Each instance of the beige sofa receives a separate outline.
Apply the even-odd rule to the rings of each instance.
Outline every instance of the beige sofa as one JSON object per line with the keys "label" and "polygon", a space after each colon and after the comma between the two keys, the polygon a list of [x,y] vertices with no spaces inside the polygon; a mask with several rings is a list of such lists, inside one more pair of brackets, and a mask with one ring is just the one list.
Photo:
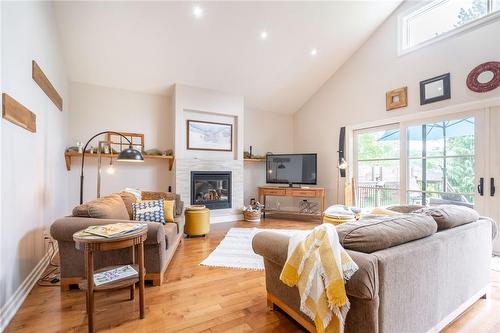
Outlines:
{"label": "beige sofa", "polygon": [[[351,305],[346,320],[345,333],[394,333],[437,332],[450,322],[480,297],[485,297],[490,277],[490,264],[492,249],[492,240],[497,230],[493,221],[455,211],[450,221],[441,222],[450,216],[438,212],[428,210],[419,214],[407,214],[395,217],[385,218],[385,222],[355,222],[337,227],[341,244],[347,249],[351,247],[359,250],[347,250],[359,268],[345,286]],[[253,240],[254,251],[264,257],[268,303],[281,308],[311,332],[315,332],[314,326],[307,316],[300,312],[300,299],[297,289],[288,287],[278,279],[287,257],[288,237],[270,232],[260,232]],[[368,226],[360,228],[364,223]]]}
{"label": "beige sofa", "polygon": [[[83,252],[75,248],[75,244],[72,237],[74,233],[91,225],[97,225],[121,222],[131,222],[132,216],[132,203],[136,201],[134,196],[126,192],[122,192],[89,202],[74,208],[73,215],[56,220],[51,226],[50,231],[52,236],[58,243],[60,261],[61,283],[61,290],[68,290],[72,285],[76,285],[85,277],[85,272]],[[148,222],[148,231],[144,249],[146,275],[144,280],[151,281],[154,286],[162,284],[165,271],[183,237],[184,223],[183,204],[179,196],[171,193],[157,192],[142,192],[142,199],[151,199],[164,198],[176,200],[174,222],[164,224],[153,222]],[[96,269],[108,266],[121,264],[129,262],[132,254],[131,249],[122,249],[124,250],[109,251],[101,253],[95,253],[94,258]]]}

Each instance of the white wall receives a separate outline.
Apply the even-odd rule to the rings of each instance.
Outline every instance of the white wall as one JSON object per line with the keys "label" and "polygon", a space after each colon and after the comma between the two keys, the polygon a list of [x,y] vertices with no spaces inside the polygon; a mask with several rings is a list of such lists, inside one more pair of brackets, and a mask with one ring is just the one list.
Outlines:
{"label": "white wall", "polygon": [[[157,148],[162,150],[173,149],[173,125],[171,121],[171,101],[170,97],[146,94],[80,83],[72,82],[70,86],[70,93],[72,104],[72,110],[69,122],[69,139],[64,143],[68,146],[75,146],[77,141],[84,143],[96,133],[106,130],[139,133],[144,134],[145,149]],[[103,195],[122,190],[126,187],[131,187],[150,190],[166,191],[173,183],[173,173],[169,171],[167,161],[161,160],[147,160],[141,164],[114,163],[115,174],[110,175],[105,172],[110,160],[106,158],[103,162],[103,168],[101,184],[101,195]],[[96,198],[97,158],[86,158],[85,168],[84,201]],[[70,173],[69,196],[71,205],[77,205],[79,198],[80,159],[74,159]],[[98,140],[94,139],[93,146],[97,148]],[[105,140],[105,134],[98,139]]]}
{"label": "white wall", "polygon": [[[21,293],[17,290],[45,255],[43,235],[53,221],[68,212],[67,189],[67,173],[65,169],[63,154],[67,138],[67,123],[70,105],[68,97],[68,86],[59,44],[52,4],[48,2],[1,2],[2,13],[2,91],[9,94],[37,115],[37,132],[33,133],[2,119],[1,147],[1,167],[2,197],[1,221],[2,225],[0,283],[1,330],[19,302],[22,298]],[[36,60],[52,83],[63,98],[64,110],[60,111],[32,79],[31,66],[32,60]]]}
{"label": "white wall", "polygon": [[[244,145],[244,150],[249,152],[249,146],[253,146],[253,154],[260,155],[264,155],[269,152],[276,153],[292,153],[294,149],[293,144],[293,115],[261,111],[249,109],[245,109],[245,122]],[[256,198],[256,187],[266,185],[265,162],[244,162],[244,204],[248,205],[251,198]]]}
{"label": "white wall", "polygon": [[[174,89],[175,119],[175,152],[176,158],[181,159],[187,158],[189,159],[196,158],[205,159],[241,160],[243,156],[244,103],[242,96],[234,95],[207,89],[199,88],[176,84]],[[221,121],[231,119],[233,124],[233,152],[191,151],[186,149],[186,120],[204,120]]]}
{"label": "white wall", "polygon": [[[402,56],[397,56],[397,15],[416,3],[408,2],[399,7],[379,28],[361,48],[338,70],[294,116],[294,147],[296,151],[318,151],[318,184],[327,188],[327,203],[333,203],[336,196],[338,135],[340,126],[356,124],[419,112],[424,116],[426,111],[488,98],[500,95],[500,89],[482,94],[472,92],[467,89],[465,82],[467,76],[471,69],[484,62],[500,59],[500,41],[498,33],[500,29],[500,21],[481,26]],[[449,72],[451,73],[451,99],[422,106],[419,102],[419,81]],[[408,85],[408,107],[389,112],[385,111],[385,95],[386,91]]]}

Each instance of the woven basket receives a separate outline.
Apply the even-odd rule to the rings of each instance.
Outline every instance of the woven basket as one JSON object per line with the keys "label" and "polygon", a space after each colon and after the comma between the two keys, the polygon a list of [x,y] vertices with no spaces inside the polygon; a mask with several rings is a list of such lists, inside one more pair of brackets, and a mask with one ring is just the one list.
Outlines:
{"label": "woven basket", "polygon": [[261,219],[261,210],[255,210],[253,211],[245,211],[243,212],[244,218],[245,221],[252,222],[259,222]]}

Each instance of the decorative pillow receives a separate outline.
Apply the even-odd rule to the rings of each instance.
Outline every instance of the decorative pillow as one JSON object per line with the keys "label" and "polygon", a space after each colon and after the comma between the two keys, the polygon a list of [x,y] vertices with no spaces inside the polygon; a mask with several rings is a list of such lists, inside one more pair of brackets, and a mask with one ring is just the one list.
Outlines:
{"label": "decorative pillow", "polygon": [[415,211],[424,207],[425,206],[413,204],[407,204],[405,205],[394,205],[386,207],[386,209],[397,212],[405,214],[411,213]]}
{"label": "decorative pillow", "polygon": [[[168,200],[164,199],[164,208],[163,210],[166,222],[174,222],[174,214],[175,200]],[[151,202],[156,200],[144,200],[141,202]]]}
{"label": "decorative pillow", "polygon": [[124,202],[121,197],[117,194],[111,194],[111,195],[94,200],[75,207],[73,210],[73,216],[80,217],[87,217],[101,219],[110,219],[129,220],[130,218],[128,214],[127,209]]}
{"label": "decorative pillow", "polygon": [[168,222],[174,222],[174,214],[175,200],[164,200],[164,209],[165,221]]}
{"label": "decorative pillow", "polygon": [[175,200],[174,213],[174,217],[182,215],[183,209],[183,203],[180,198],[180,196],[181,195],[170,192],[161,192],[143,191],[142,194],[142,200],[155,200],[159,199],[170,200]]}
{"label": "decorative pillow", "polygon": [[157,222],[160,223],[165,224],[164,209],[164,199],[159,199],[161,200],[142,201],[132,204],[133,212],[133,219],[137,221]]}
{"label": "decorative pillow", "polygon": [[372,218],[355,222],[349,222],[336,226],[339,238],[340,244],[346,249],[352,250],[365,253],[369,253],[406,243],[411,241],[429,236],[435,233],[437,229],[437,225],[432,217],[420,214],[401,214],[396,216]]}
{"label": "decorative pillow", "polygon": [[426,207],[415,211],[415,213],[424,214],[432,217],[436,222],[438,226],[438,230],[443,230],[453,228],[458,226],[476,221],[479,219],[479,214],[474,210],[470,208],[462,206],[454,205],[439,205],[441,206],[430,207]]}
{"label": "decorative pillow", "polygon": [[123,191],[124,192],[120,192],[119,194],[123,201],[127,209],[127,211],[129,215],[129,219],[131,220],[133,219],[133,215],[132,204],[137,202],[137,200],[136,196],[129,192]]}
{"label": "decorative pillow", "polygon": [[373,208],[370,213],[371,214],[379,216],[392,216],[399,215],[402,213],[392,210],[388,210],[390,209],[379,207],[375,207],[377,208]]}
{"label": "decorative pillow", "polygon": [[124,192],[128,192],[132,194],[136,197],[137,201],[143,200],[142,199],[142,194],[141,190],[137,189],[129,188],[125,188]]}

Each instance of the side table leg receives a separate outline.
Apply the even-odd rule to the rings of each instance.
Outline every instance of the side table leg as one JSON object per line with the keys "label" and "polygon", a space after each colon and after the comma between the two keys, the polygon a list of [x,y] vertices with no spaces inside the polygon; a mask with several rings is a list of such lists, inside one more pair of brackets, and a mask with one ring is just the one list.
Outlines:
{"label": "side table leg", "polygon": [[95,333],[94,322],[94,291],[93,289],[94,285],[93,252],[89,250],[85,250],[86,254],[87,262],[87,301],[88,307],[87,311],[88,321],[88,331],[91,333]]}
{"label": "side table leg", "polygon": [[139,294],[140,314],[140,319],[144,319],[144,244],[142,241],[138,246],[138,253],[139,277]]}
{"label": "side table leg", "polygon": [[[133,266],[136,262],[136,254],[135,247],[134,245],[131,249],[132,254],[131,257],[131,262]],[[135,285],[132,285],[130,288],[130,300],[134,300],[135,296]]]}

